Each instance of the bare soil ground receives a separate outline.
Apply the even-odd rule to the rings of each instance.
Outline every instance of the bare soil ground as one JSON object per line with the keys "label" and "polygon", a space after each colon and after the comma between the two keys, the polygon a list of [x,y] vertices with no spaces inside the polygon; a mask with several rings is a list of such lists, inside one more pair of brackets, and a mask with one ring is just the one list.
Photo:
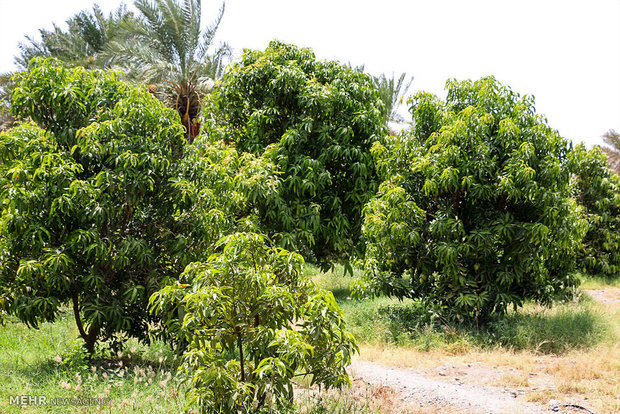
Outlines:
{"label": "bare soil ground", "polygon": [[597,289],[585,290],[586,293],[595,300],[603,304],[609,304],[611,305],[620,303],[620,288],[607,288],[605,289]]}

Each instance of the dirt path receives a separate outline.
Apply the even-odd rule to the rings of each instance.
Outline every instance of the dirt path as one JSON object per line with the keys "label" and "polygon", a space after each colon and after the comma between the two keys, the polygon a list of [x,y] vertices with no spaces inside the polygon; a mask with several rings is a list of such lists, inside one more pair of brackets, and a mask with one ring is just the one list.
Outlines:
{"label": "dirt path", "polygon": [[596,301],[601,303],[605,305],[615,304],[620,303],[620,288],[613,288],[609,287],[611,288],[584,290],[589,295]]}
{"label": "dirt path", "polygon": [[549,413],[551,409],[524,401],[517,395],[495,387],[466,384],[457,381],[453,382],[442,381],[426,377],[415,370],[389,367],[371,362],[361,361],[355,361],[351,367],[352,378],[358,378],[374,386],[387,386],[397,391],[402,397],[405,403],[410,404],[414,407],[435,407],[442,406],[448,408],[455,409],[459,412],[492,414],[537,413]]}

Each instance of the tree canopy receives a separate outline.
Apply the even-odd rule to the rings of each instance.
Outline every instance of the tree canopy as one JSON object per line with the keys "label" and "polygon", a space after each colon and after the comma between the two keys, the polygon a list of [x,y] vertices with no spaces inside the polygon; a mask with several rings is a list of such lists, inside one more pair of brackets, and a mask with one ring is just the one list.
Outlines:
{"label": "tree canopy", "polygon": [[[190,400],[211,412],[279,412],[283,408],[290,407],[293,401],[292,379],[296,376],[310,375],[311,383],[338,387],[350,383],[345,368],[351,361],[351,354],[358,349],[352,336],[345,328],[343,314],[331,293],[320,289],[302,276],[303,258],[298,254],[274,247],[262,236],[252,233],[234,233],[222,239],[217,253],[204,262],[195,263],[187,267],[179,281],[166,287],[151,298],[153,310],[163,315],[167,328],[190,343],[183,357],[181,369],[185,379],[190,385]],[[180,321],[178,315],[181,310],[184,315]]]}
{"label": "tree canopy", "polygon": [[338,63],[317,61],[314,54],[309,50],[273,41],[265,51],[246,51],[239,61],[231,65],[218,87],[208,98],[204,117],[205,131],[212,138],[236,144],[236,149],[267,157],[281,172],[280,198],[263,206],[261,219],[275,241],[288,248],[294,248],[311,259],[322,260],[349,252],[359,238],[361,208],[377,188],[376,177],[370,150],[373,143],[383,138],[386,132],[383,122],[383,104],[369,77],[362,73],[345,68]]}
{"label": "tree canopy", "polygon": [[148,339],[148,298],[166,278],[178,276],[189,261],[198,256],[198,250],[191,250],[184,235],[200,227],[194,217],[187,217],[192,205],[175,202],[184,198],[181,189],[173,184],[180,172],[179,161],[184,146],[183,130],[174,111],[165,107],[144,89],[136,89],[118,80],[116,73],[66,68],[54,60],[35,60],[28,71],[19,76],[13,93],[11,110],[21,119],[30,118],[40,125],[25,124],[4,132],[0,137],[2,209],[0,240],[1,273],[0,284],[8,294],[3,306],[29,325],[36,327],[40,322],[54,320],[63,304],[71,304],[79,331],[91,353],[98,338],[111,339],[115,333],[123,332],[141,339]]}
{"label": "tree canopy", "polygon": [[418,93],[410,101],[414,127],[383,144],[376,143],[373,148],[382,182],[377,195],[365,206],[363,235],[366,241],[365,277],[373,289],[400,297],[422,298],[444,315],[485,320],[493,314],[503,313],[509,305],[520,306],[526,298],[548,303],[554,296],[568,292],[577,282],[573,274],[575,264],[574,255],[587,228],[570,193],[569,143],[547,124],[544,118],[535,114],[533,98],[515,93],[492,78],[485,78],[478,81],[448,81],[445,103],[429,93]]}

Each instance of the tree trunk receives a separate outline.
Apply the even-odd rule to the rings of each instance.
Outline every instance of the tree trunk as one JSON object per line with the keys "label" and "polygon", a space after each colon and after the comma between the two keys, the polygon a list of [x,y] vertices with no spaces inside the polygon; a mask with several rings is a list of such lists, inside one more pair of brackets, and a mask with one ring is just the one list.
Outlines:
{"label": "tree trunk", "polygon": [[72,298],[73,304],[73,308],[74,316],[79,333],[82,338],[85,342],[85,346],[89,354],[91,355],[94,353],[94,349],[100,329],[100,327],[93,325],[89,327],[88,334],[85,330],[82,323],[80,315],[78,297],[75,293]]}

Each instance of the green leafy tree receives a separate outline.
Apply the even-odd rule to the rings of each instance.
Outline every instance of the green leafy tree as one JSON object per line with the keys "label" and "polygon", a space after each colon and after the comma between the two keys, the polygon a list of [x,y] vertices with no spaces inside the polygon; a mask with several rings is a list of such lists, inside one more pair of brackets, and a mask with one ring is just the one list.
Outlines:
{"label": "green leafy tree", "polygon": [[598,146],[588,151],[581,143],[570,154],[574,175],[574,194],[579,204],[584,207],[584,211],[589,224],[589,229],[583,241],[584,248],[579,250],[578,259],[579,268],[590,275],[601,275],[613,278],[620,276],[620,178],[607,167],[607,158]]}
{"label": "green leafy tree", "polygon": [[612,129],[603,134],[603,140],[608,145],[600,148],[607,156],[608,166],[618,175],[620,175],[620,134],[615,131]]}
{"label": "green leafy tree", "polygon": [[365,207],[363,235],[366,241],[365,273],[369,288],[399,297],[422,298],[441,314],[458,319],[485,321],[494,314],[502,314],[511,304],[516,308],[529,298],[547,304],[557,295],[567,293],[578,282],[574,275],[575,253],[587,228],[570,193],[569,143],[547,124],[544,118],[535,114],[533,97],[516,94],[492,78],[484,78],[478,81],[448,81],[445,103],[429,93],[418,93],[410,101],[414,127],[382,145],[376,143],[373,150],[383,182],[377,195]]}
{"label": "green leafy tree", "polygon": [[223,4],[213,22],[204,29],[201,24],[201,0],[157,0],[151,1],[137,0],[133,3],[140,13],[138,21],[125,26],[125,34],[111,44],[106,53],[108,64],[123,69],[129,78],[139,82],[152,84],[151,90],[168,106],[177,110],[186,129],[187,138],[191,141],[197,136],[199,129],[198,117],[203,97],[213,88],[214,81],[220,77],[231,55],[231,48],[227,44],[214,45],[214,39],[225,9]]}
{"label": "green leafy tree", "polygon": [[208,257],[214,250],[217,241],[234,231],[247,231],[260,232],[258,216],[260,212],[257,207],[279,197],[279,188],[281,184],[276,168],[268,159],[254,156],[248,153],[240,153],[232,146],[220,141],[211,142],[206,136],[200,135],[193,145],[185,146],[185,153],[177,176],[171,180],[178,196],[176,203],[187,211],[183,215],[189,222],[193,222],[197,225],[183,237],[183,250],[189,252],[193,250],[201,251],[203,257]]}
{"label": "green leafy tree", "polygon": [[148,341],[148,323],[154,320],[148,311],[148,299],[165,279],[177,277],[188,263],[202,255],[201,223],[192,213],[196,208],[179,184],[181,168],[179,159],[185,144],[183,129],[174,110],[165,107],[144,89],[133,88],[119,80],[114,72],[88,71],[82,68],[67,69],[55,60],[34,60],[28,71],[18,75],[12,95],[11,109],[16,116],[33,120],[40,125],[25,124],[0,134],[0,186],[2,205],[0,224],[0,288],[3,297],[2,306],[30,326],[37,327],[40,322],[54,320],[63,305],[71,306],[79,332],[91,353],[98,339],[112,339],[118,332]]}
{"label": "green leafy tree", "polygon": [[317,61],[314,54],[309,50],[273,41],[265,51],[246,51],[239,62],[232,64],[215,91],[209,97],[205,111],[205,126],[207,134],[214,140],[221,139],[235,144],[238,150],[264,156],[271,160],[281,173],[280,198],[263,205],[260,219],[272,237],[283,247],[297,249],[311,259],[325,260],[349,251],[359,238],[361,208],[377,188],[374,165],[370,151],[373,142],[383,138],[386,133],[382,118],[383,106],[371,79],[365,74],[345,68],[337,63]]}
{"label": "green leafy tree", "polygon": [[[179,280],[151,297],[152,309],[163,316],[170,329],[189,342],[180,369],[190,386],[189,397],[190,403],[197,403],[208,412],[278,412],[292,405],[293,398],[293,377],[309,375],[313,384],[339,387],[350,382],[345,369],[350,362],[352,353],[357,350],[353,337],[345,330],[344,315],[330,292],[319,289],[302,275],[303,258],[298,254],[271,247],[264,237],[253,233],[236,233],[222,239],[220,252],[213,255],[205,262],[194,263],[187,268]],[[185,315],[179,320],[178,313]]]}
{"label": "green leafy tree", "polygon": [[[21,53],[15,57],[15,61],[20,71],[26,70],[31,59],[53,57],[62,61],[64,65],[72,67],[79,66],[90,68],[104,68],[102,53],[110,42],[123,32],[122,27],[135,20],[133,14],[123,5],[106,17],[96,4],[91,11],[82,11],[67,20],[67,29],[62,29],[54,23],[53,30],[39,29],[39,40],[26,35],[26,41],[19,44]],[[9,97],[14,85],[10,79],[15,73],[0,74],[0,118],[0,130],[5,129],[12,125],[14,118],[10,116],[8,109]]]}
{"label": "green leafy tree", "polygon": [[[386,127],[389,127],[389,123],[403,124],[407,122],[403,116],[398,113],[398,109],[406,95],[413,81],[414,77],[408,77],[406,72],[403,72],[397,79],[393,72],[390,78],[385,73],[378,76],[370,74],[370,75],[384,105],[384,111],[383,116]],[[344,66],[351,69],[364,73],[365,71],[365,65],[354,66],[348,61]],[[394,131],[390,130],[390,135],[395,135]]]}

